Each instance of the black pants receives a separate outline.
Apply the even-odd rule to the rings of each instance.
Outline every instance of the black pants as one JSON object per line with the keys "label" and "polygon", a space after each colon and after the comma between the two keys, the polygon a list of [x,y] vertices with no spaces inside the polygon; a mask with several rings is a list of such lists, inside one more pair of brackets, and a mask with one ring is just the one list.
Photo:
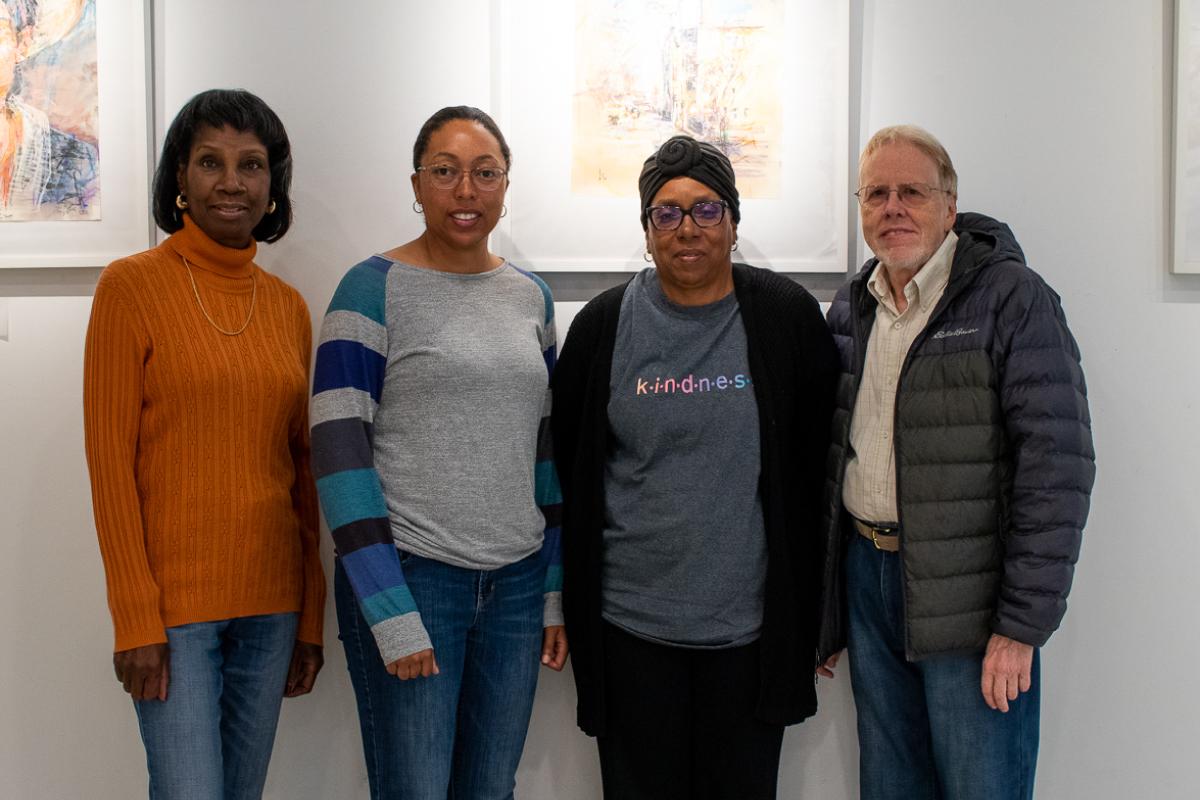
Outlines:
{"label": "black pants", "polygon": [[783,726],[762,723],[753,716],[760,683],[758,642],[732,649],[702,650],[666,646],[643,640],[605,623],[604,646],[606,734],[598,739],[605,800],[768,800],[775,798]]}

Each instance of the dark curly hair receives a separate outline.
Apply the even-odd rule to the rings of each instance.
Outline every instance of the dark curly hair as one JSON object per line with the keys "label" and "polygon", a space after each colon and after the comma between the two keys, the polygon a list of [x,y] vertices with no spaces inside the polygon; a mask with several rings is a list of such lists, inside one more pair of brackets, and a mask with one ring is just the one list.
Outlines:
{"label": "dark curly hair", "polygon": [[420,166],[433,134],[447,123],[457,120],[465,120],[477,123],[486,129],[498,142],[505,164],[505,170],[511,169],[512,155],[509,147],[497,124],[486,112],[471,106],[444,107],[435,113],[424,123],[419,132],[413,148],[413,169],[417,170]]}
{"label": "dark curly hair", "polygon": [[199,93],[185,104],[168,129],[153,181],[152,202],[155,222],[164,232],[173,233],[183,228],[182,218],[174,202],[179,193],[178,168],[187,163],[196,132],[205,125],[217,129],[228,126],[240,132],[255,134],[267,149],[270,175],[270,199],[276,203],[275,211],[264,216],[251,233],[256,241],[274,242],[282,238],[291,226],[293,212],[290,194],[292,163],[290,143],[281,119],[259,98],[246,90],[215,89]]}

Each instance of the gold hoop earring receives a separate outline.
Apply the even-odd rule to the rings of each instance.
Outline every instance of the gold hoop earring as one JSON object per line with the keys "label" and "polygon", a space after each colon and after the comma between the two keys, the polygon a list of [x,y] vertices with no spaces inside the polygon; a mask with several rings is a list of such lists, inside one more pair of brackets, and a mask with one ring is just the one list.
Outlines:
{"label": "gold hoop earring", "polygon": [[419,214],[423,214],[423,206],[418,200],[414,200],[412,204],[412,208],[415,213]]}
{"label": "gold hoop earring", "polygon": [[183,194],[179,193],[175,200],[175,206],[180,210],[185,210],[188,208],[188,204]]}
{"label": "gold hoop earring", "polygon": [[277,206],[276,201],[272,200],[266,210],[267,215],[273,214],[276,210]]}
{"label": "gold hoop earring", "polygon": [[648,262],[652,262],[653,258],[648,249],[643,255],[644,261]]}

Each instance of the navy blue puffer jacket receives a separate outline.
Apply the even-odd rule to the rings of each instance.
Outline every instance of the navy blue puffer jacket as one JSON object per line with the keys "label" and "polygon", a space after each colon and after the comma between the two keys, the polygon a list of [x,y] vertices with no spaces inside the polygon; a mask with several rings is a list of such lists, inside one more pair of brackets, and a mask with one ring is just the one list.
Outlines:
{"label": "navy blue puffer jacket", "polygon": [[[895,411],[895,452],[905,598],[906,654],[910,660],[938,654],[982,651],[993,632],[1040,647],[1057,628],[1064,614],[1094,479],[1094,458],[1085,385],[1078,348],[1067,326],[1058,296],[1027,264],[1008,226],[979,214],[963,213],[956,220],[957,243],[947,287],[930,320],[907,354],[900,376]],[[824,499],[825,561],[818,662],[845,645],[845,605],[841,560],[848,529],[841,500],[852,414],[877,303],[865,287],[878,261],[872,259],[837,295],[828,315],[842,361]]]}

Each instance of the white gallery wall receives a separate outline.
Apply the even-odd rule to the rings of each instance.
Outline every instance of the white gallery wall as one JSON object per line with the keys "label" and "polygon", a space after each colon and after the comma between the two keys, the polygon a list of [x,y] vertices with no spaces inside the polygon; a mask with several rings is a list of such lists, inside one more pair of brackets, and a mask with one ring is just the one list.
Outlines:
{"label": "white gallery wall", "polygon": [[[915,121],[946,143],[960,174],[959,209],[985,212],[1011,223],[1032,265],[1058,290],[1083,352],[1090,390],[1099,468],[1092,513],[1065,624],[1043,652],[1043,720],[1037,796],[1054,800],[1193,797],[1200,749],[1200,700],[1195,677],[1200,658],[1200,625],[1192,613],[1200,548],[1200,408],[1200,276],[1169,276],[1166,215],[1172,0],[1010,0],[1001,4],[953,0],[853,0],[853,52],[861,55],[861,96],[851,98],[852,134],[862,139],[883,125]],[[190,95],[207,87],[244,87],[261,95],[284,119],[294,142],[296,225],[282,242],[260,249],[260,262],[301,289],[317,322],[341,274],[358,259],[416,236],[421,220],[410,209],[411,142],[422,120],[444,104],[490,105],[494,0],[312,2],[308,0],[158,0],[153,11],[158,130]],[[144,762],[132,707],[111,674],[111,634],[82,451],[80,373],[93,273],[0,271],[0,658],[0,797],[122,799],[144,795]],[[283,799],[367,797],[354,706],[330,601],[327,617],[327,663],[313,696],[285,702],[266,796]],[[574,726],[574,689],[568,674],[544,673],[516,794],[529,800],[594,800],[600,796],[595,746]],[[854,715],[845,675],[822,684],[819,716],[787,732],[781,768],[781,798],[856,799]],[[517,152],[512,179],[535,167],[537,153]],[[633,217],[614,237],[639,239],[640,225]],[[563,305],[562,335],[576,303]]]}

